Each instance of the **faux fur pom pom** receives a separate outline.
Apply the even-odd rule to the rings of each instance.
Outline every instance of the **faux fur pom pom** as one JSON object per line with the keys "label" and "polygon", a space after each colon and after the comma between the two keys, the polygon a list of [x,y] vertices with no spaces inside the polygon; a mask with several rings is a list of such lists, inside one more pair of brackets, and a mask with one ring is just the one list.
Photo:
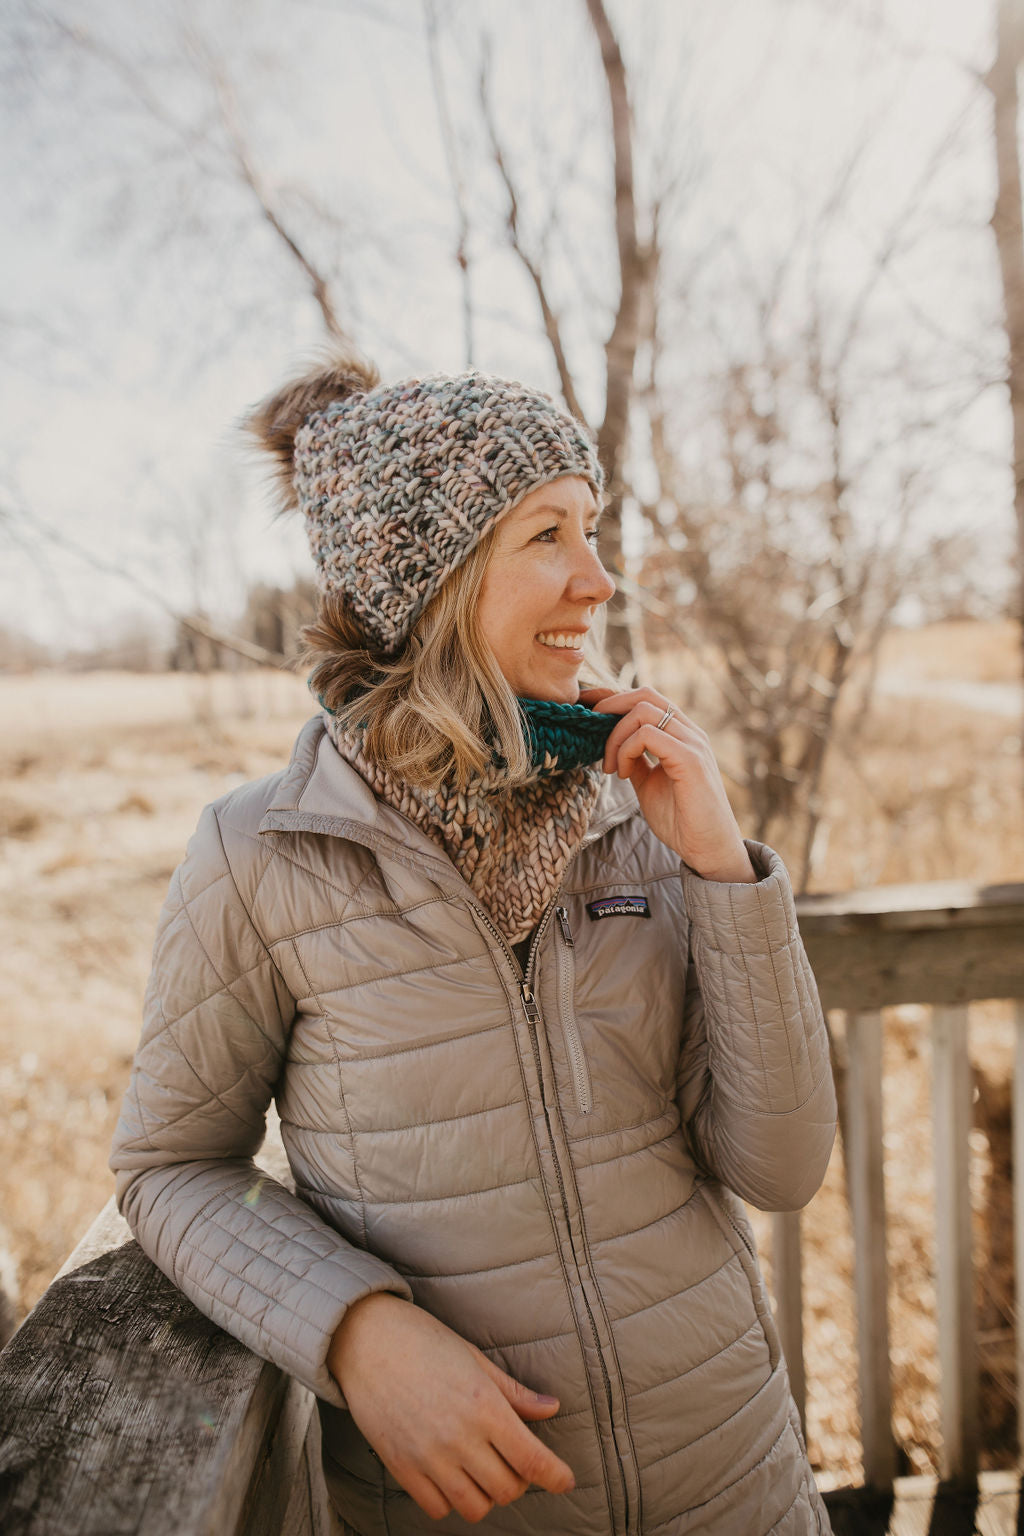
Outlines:
{"label": "faux fur pom pom", "polygon": [[367,392],[380,382],[377,370],[354,352],[330,355],[320,365],[285,385],[254,408],[243,420],[242,427],[275,461],[277,486],[284,510],[296,510],[297,502],[293,485],[294,447],[296,434],[311,414],[323,410],[333,402]]}

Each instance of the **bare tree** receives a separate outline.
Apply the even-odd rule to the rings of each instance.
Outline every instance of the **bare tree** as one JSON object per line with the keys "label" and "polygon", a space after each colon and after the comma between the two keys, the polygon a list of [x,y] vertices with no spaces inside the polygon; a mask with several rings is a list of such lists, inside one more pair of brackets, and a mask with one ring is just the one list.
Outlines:
{"label": "bare tree", "polygon": [[564,335],[563,322],[550,295],[550,285],[541,253],[532,248],[524,232],[521,217],[522,196],[498,127],[492,101],[489,58],[485,52],[479,85],[479,99],[493,159],[507,197],[506,236],[535,290],[544,333],[549,343],[565,405],[596,437],[599,458],[606,477],[605,507],[603,516],[602,557],[617,580],[619,590],[609,607],[607,649],[614,669],[628,674],[633,659],[623,582],[622,517],[627,485],[625,479],[641,322],[655,265],[653,247],[641,240],[634,170],[634,123],[627,70],[622,51],[603,0],[586,0],[587,14],[599,49],[611,127],[613,178],[613,215],[618,293],[612,327],[603,345],[605,361],[602,417],[596,424],[587,421]]}
{"label": "bare tree", "polygon": [[[598,341],[603,355],[602,403],[591,422],[609,485],[605,554],[620,583],[609,635],[613,662],[626,669],[632,657],[624,603],[630,587],[620,541],[624,506],[638,507],[652,542],[647,568],[656,590],[635,598],[679,628],[679,592],[694,592],[684,629],[698,645],[710,640],[721,655],[724,696],[737,721],[749,721],[742,771],[763,829],[815,802],[854,654],[875,651],[900,591],[892,537],[873,546],[858,529],[857,466],[849,444],[848,418],[864,382],[850,382],[845,369],[874,290],[896,259],[899,222],[847,314],[845,339],[830,340],[810,282],[800,353],[770,347],[772,308],[797,259],[796,248],[766,281],[756,323],[765,347],[751,337],[699,391],[715,399],[712,427],[727,488],[699,498],[677,450],[679,411],[662,361],[674,352],[678,306],[706,253],[736,240],[723,228],[686,247],[663,214],[680,180],[681,151],[668,141],[642,142],[633,108],[640,74],[629,69],[606,0],[588,0],[579,10],[601,61],[599,103],[608,124],[611,176],[596,205],[614,255],[608,323]],[[194,160],[199,175],[224,178],[244,195],[255,231],[269,232],[308,290],[326,335],[344,340],[353,326],[345,272],[322,257],[310,230],[340,223],[330,208],[305,223],[262,166],[225,56],[195,27],[183,39],[203,107],[190,117],[175,108],[128,51],[84,28],[61,34],[94,57],[177,149]],[[553,173],[549,228],[539,240],[525,205],[536,197],[496,119],[492,65],[485,53],[478,92],[489,156],[503,194],[504,237],[529,280],[566,406],[585,421],[582,360],[572,355],[582,304],[569,316],[545,242],[558,221],[559,187]],[[470,178],[453,119],[457,94],[446,82],[441,49],[443,26],[453,13],[437,0],[425,0],[425,70],[433,82],[456,218],[466,359],[473,360],[475,309],[470,277]],[[783,403],[798,376],[801,399],[813,407],[824,447],[816,486],[798,492],[786,487],[781,467],[796,438]],[[910,471],[892,509],[891,529],[905,535],[920,487]],[[829,217],[837,220],[857,157],[828,200]],[[803,838],[805,874],[816,827],[810,813]],[[750,289],[753,274],[737,269],[735,282]],[[806,230],[803,257],[823,230]],[[821,537],[808,554],[807,527]],[[648,374],[641,390],[635,381],[646,360]],[[657,167],[644,185],[643,166]]]}
{"label": "bare tree", "polygon": [[1014,510],[1016,519],[1018,560],[1018,614],[1021,624],[1021,641],[1024,648],[1024,220],[1022,206],[1019,135],[1019,71],[1024,58],[1024,5],[1021,0],[996,0],[996,47],[994,60],[983,80],[991,95],[997,192],[990,220],[998,257],[1007,348],[1007,382],[1011,412]]}
{"label": "bare tree", "polygon": [[[780,345],[772,319],[790,253],[759,287],[750,262],[739,262],[745,276],[732,292],[755,310],[750,338],[727,354],[720,372],[701,379],[706,404],[700,473],[684,465],[676,445],[687,437],[670,384],[662,377],[667,319],[662,303],[650,311],[649,370],[640,393],[649,425],[656,491],[643,507],[651,537],[640,596],[653,618],[652,647],[659,650],[658,629],[682,640],[691,656],[703,657],[720,702],[720,725],[735,733],[743,760],[732,773],[747,795],[754,837],[795,847],[794,874],[798,889],[808,886],[822,814],[822,786],[829,749],[853,752],[871,702],[878,650],[898,604],[944,565],[954,534],[922,536],[914,527],[931,487],[922,463],[904,465],[883,519],[865,523],[861,482],[872,466],[876,446],[855,448],[850,422],[860,389],[850,370],[855,344],[871,323],[866,285],[830,343],[822,304],[811,294],[802,328]],[[938,433],[956,418],[952,405],[933,421],[925,410],[920,425]],[[855,663],[860,664],[859,697],[843,717],[840,706],[849,691]],[[881,282],[893,241],[883,240],[870,282]],[[839,202],[827,217],[839,218]]]}
{"label": "bare tree", "polygon": [[[325,336],[335,348],[353,345],[345,313],[350,307],[344,271],[323,261],[309,235],[310,222],[324,230],[341,230],[342,222],[334,210],[315,206],[312,221],[295,218],[295,198],[289,201],[262,172],[225,58],[199,26],[182,24],[177,40],[179,65],[188,71],[194,88],[182,106],[173,91],[162,90],[152,60],[142,64],[119,37],[82,23],[70,24],[54,13],[34,18],[33,45],[43,52],[62,48],[78,59],[90,59],[105,72],[118,99],[132,104],[142,126],[153,132],[154,160],[163,152],[188,167],[187,175],[197,184],[228,184],[242,191],[249,204],[252,238],[267,229],[310,293]],[[164,589],[137,573],[128,559],[113,559],[37,517],[25,498],[19,496],[16,518],[0,516],[9,536],[23,548],[30,539],[37,553],[58,549],[135,590],[173,620],[178,637],[177,652],[217,665],[226,654],[256,665],[286,665],[286,649],[265,645],[210,618],[207,606],[195,593],[187,603],[169,601]],[[199,538],[207,540],[213,520],[210,507],[191,520],[177,507],[171,520],[185,575],[195,585]],[[237,573],[241,560],[228,562],[227,569]],[[210,566],[209,551],[203,550],[201,564]]]}
{"label": "bare tree", "polygon": [[470,223],[466,185],[461,164],[445,78],[440,43],[440,33],[435,0],[423,0],[431,78],[458,221],[458,232],[455,258],[461,278],[465,366],[469,369],[474,366],[474,312],[470,248]]}
{"label": "bare tree", "polygon": [[[334,291],[338,276],[325,270],[262,175],[246,131],[227,65],[208,39],[195,25],[182,26],[181,43],[192,63],[195,80],[205,87],[210,109],[197,118],[178,116],[135,60],[106,37],[83,25],[70,26],[58,17],[51,22],[56,32],[78,49],[93,56],[123,85],[146,116],[165,130],[208,174],[226,171],[251,194],[254,209],[303,276],[319,310],[327,337],[339,343],[350,339],[341,321]],[[329,217],[321,208],[320,217]]]}

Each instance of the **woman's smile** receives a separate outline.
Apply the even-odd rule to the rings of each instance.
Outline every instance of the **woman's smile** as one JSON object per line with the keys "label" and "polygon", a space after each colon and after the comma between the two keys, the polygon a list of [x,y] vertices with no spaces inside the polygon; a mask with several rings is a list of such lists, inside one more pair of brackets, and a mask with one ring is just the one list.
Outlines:
{"label": "woman's smile", "polygon": [[540,634],[536,637],[547,650],[562,651],[572,651],[582,657],[583,651],[583,636],[586,630],[560,631],[549,634]]}
{"label": "woman's smile", "polygon": [[596,547],[599,509],[590,485],[582,476],[564,476],[533,491],[500,521],[477,603],[478,628],[508,683],[519,697],[574,703],[579,694],[578,672],[584,657],[584,642],[596,611],[614,593],[614,584],[601,563]]}

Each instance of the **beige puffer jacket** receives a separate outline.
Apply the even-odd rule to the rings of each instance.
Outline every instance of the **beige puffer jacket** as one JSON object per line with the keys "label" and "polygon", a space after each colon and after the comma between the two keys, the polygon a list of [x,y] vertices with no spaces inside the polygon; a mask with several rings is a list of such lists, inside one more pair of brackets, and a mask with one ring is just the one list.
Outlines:
{"label": "beige puffer jacket", "polygon": [[[608,781],[587,836],[535,938],[527,977],[450,862],[429,839],[372,794],[313,719],[300,735],[290,767],[208,807],[172,885],[158,931],[146,1022],[112,1155],[122,1208],[144,1249],[198,1306],[232,1334],[306,1383],[321,1397],[326,1472],[337,1506],[364,1536],[467,1531],[459,1516],[432,1523],[393,1481],[357,1430],[323,1361],[347,1305],[375,1289],[414,1298],[530,1387],[560,1397],[559,1415],[535,1429],[574,1469],[577,1488],[563,1497],[535,1490],[487,1517],[485,1530],[570,1536],[791,1536],[830,1528],[811,1477],[739,1194],[765,1209],[799,1208],[818,1189],[833,1141],[835,1108],[823,1022],[782,863],[767,847],[748,842],[759,884],[712,884],[690,873],[648,830],[629,787]],[[267,1108],[276,1095],[298,1197],[253,1172]]]}

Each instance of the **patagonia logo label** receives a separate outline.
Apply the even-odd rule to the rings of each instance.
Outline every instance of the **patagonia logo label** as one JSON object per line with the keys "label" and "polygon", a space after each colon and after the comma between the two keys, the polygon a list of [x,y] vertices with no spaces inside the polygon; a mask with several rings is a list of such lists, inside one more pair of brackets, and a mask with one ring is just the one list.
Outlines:
{"label": "patagonia logo label", "polygon": [[650,918],[649,903],[645,896],[622,895],[604,898],[587,903],[586,910],[592,921],[615,916],[633,916]]}

